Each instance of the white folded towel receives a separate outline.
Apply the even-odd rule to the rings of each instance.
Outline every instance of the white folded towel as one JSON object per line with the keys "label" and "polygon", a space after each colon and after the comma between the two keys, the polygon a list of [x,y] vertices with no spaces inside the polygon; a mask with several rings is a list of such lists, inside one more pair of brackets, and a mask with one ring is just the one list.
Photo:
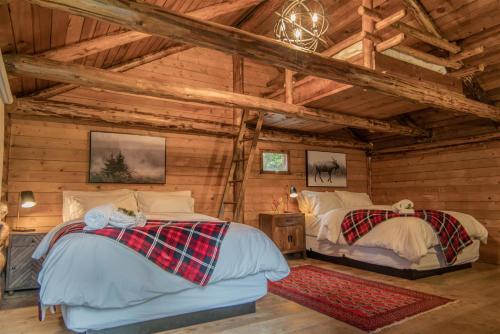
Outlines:
{"label": "white folded towel", "polygon": [[414,204],[411,200],[407,199],[404,199],[392,205],[392,207],[393,211],[398,213],[401,214],[414,214],[415,212],[414,208]]}
{"label": "white folded towel", "polygon": [[147,220],[144,214],[140,212],[135,213],[135,216],[131,216],[119,210],[114,210],[109,220],[109,224],[115,227],[122,228],[138,227],[142,227],[146,224]]}
{"label": "white folded towel", "polygon": [[85,230],[92,230],[101,229],[107,226],[109,222],[112,215],[116,210],[115,206],[112,204],[108,204],[93,208],[86,212],[84,216],[84,221],[86,225]]}

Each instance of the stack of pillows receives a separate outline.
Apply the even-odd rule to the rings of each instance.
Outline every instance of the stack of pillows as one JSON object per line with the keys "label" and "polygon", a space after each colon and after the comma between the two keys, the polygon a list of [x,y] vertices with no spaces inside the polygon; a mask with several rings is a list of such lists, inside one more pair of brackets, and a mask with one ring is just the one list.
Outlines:
{"label": "stack of pillows", "polygon": [[169,214],[190,214],[194,213],[194,201],[190,191],[163,192],[145,191],[134,191],[126,189],[94,192],[80,191],[67,191],[63,192],[63,221],[79,220],[84,219],[87,225],[86,229],[95,229],[102,228],[108,225],[122,227],[143,226],[146,222],[146,217],[157,216]]}
{"label": "stack of pillows", "polygon": [[299,193],[298,200],[299,210],[303,213],[318,216],[326,213],[332,210],[341,208],[350,209],[361,208],[374,205],[367,193],[358,193],[345,191],[325,192],[317,192],[304,190]]}

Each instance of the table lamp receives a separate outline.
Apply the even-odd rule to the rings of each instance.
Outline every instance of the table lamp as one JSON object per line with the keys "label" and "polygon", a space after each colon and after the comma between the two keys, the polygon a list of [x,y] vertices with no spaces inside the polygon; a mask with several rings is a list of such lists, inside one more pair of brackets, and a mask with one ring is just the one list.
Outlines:
{"label": "table lamp", "polygon": [[22,232],[26,232],[35,231],[35,229],[31,228],[31,229],[19,227],[20,213],[21,206],[23,208],[31,208],[35,206],[37,204],[35,200],[34,193],[31,191],[22,191],[19,195],[17,214],[17,218],[16,225],[13,229],[13,231]]}

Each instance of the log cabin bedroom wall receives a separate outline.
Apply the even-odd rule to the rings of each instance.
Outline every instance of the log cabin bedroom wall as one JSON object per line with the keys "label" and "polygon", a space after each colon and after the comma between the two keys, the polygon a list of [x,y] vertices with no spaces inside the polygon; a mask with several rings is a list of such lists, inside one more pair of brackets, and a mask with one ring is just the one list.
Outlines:
{"label": "log cabin bedroom wall", "polygon": [[[500,323],[495,306],[500,305],[500,159],[500,5],[498,0],[144,0],[0,0],[0,101],[2,176],[0,208],[0,328],[7,333],[168,333],[219,332],[230,333],[324,333],[433,333],[444,324],[451,333],[500,333]],[[165,182],[156,184],[126,183],[92,183],[90,177],[92,131],[165,138]],[[283,152],[287,162],[266,174],[261,159],[263,152]],[[310,150],[328,153],[314,161]]]}

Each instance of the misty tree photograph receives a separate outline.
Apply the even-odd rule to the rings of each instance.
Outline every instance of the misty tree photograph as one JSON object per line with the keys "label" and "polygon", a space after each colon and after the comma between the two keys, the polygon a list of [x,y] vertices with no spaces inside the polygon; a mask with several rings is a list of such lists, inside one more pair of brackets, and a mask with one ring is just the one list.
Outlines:
{"label": "misty tree photograph", "polygon": [[90,156],[89,179],[89,183],[110,183],[165,184],[165,165],[166,159],[165,142],[164,138],[158,137],[100,132],[90,132]]}

